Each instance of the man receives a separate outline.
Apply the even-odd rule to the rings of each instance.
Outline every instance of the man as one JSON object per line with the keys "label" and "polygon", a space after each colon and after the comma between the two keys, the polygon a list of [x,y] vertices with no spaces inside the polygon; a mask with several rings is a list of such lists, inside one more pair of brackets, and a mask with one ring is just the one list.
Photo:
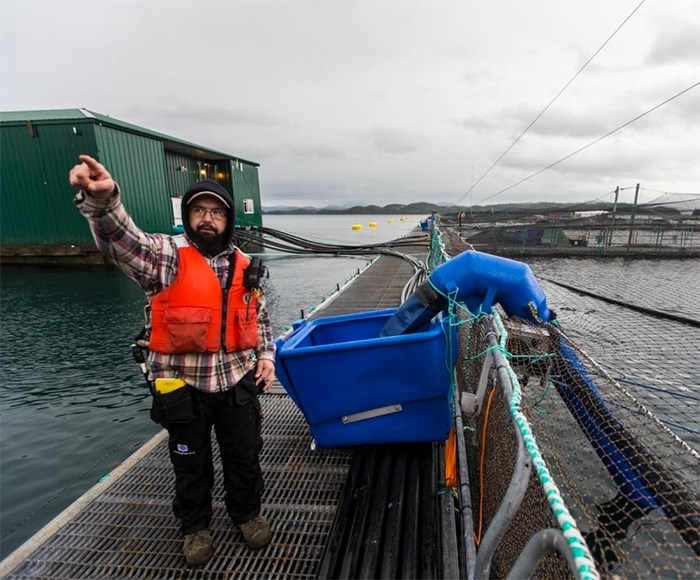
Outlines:
{"label": "man", "polygon": [[260,514],[263,480],[258,456],[262,447],[260,428],[262,415],[257,393],[268,391],[275,377],[275,348],[264,296],[259,288],[244,286],[244,273],[251,260],[234,245],[234,207],[232,198],[222,186],[211,180],[197,182],[186,191],[181,202],[185,235],[146,234],[136,226],[122,204],[120,190],[104,166],[89,156],[80,155],[81,163],[70,170],[69,183],[79,189],[74,202],[87,219],[99,250],[145,290],[148,301],[146,331],[149,347],[147,364],[154,397],[151,417],[168,430],[170,457],[175,473],[175,496],[172,507],[184,535],[184,555],[188,566],[203,566],[212,556],[214,551],[210,530],[214,476],[212,458],[211,431],[213,426],[221,454],[227,512],[251,549],[262,549],[272,540],[269,522]]}

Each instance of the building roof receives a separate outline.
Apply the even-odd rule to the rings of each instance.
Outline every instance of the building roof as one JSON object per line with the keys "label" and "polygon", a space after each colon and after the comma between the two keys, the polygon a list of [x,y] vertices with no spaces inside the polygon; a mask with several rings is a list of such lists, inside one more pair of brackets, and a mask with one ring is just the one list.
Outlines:
{"label": "building roof", "polygon": [[82,108],[75,109],[64,109],[0,112],[0,124],[23,124],[29,121],[33,123],[48,123],[66,121],[78,123],[96,123],[140,135],[154,138],[163,142],[168,150],[172,150],[191,155],[196,154],[202,157],[214,159],[234,159],[256,167],[260,164],[227,153],[212,149],[135,125],[118,119]]}

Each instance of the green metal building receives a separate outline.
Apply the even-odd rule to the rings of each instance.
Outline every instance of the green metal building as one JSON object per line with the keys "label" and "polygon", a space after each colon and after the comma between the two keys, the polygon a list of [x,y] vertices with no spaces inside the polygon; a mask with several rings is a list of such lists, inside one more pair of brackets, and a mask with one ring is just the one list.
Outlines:
{"label": "green metal building", "polygon": [[[180,223],[180,198],[190,185],[201,179],[214,179],[231,193],[235,203],[236,225],[241,227],[263,225],[257,163],[155,132],[84,109],[0,112],[0,254],[5,262],[36,261],[28,258],[87,255],[94,252],[94,243],[86,223],[73,204],[74,189],[68,184],[68,172],[77,163],[79,154],[91,155],[105,165],[122,189],[125,205],[137,224],[147,232],[172,233]],[[25,256],[27,260],[9,258]]]}

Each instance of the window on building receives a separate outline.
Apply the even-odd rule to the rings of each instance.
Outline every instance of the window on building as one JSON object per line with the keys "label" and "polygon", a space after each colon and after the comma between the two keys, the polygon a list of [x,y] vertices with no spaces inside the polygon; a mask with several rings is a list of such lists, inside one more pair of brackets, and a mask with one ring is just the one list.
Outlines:
{"label": "window on building", "polygon": [[174,228],[182,228],[183,224],[181,214],[181,207],[182,197],[171,196],[171,200],[173,223]]}
{"label": "window on building", "polygon": [[243,202],[244,214],[251,214],[255,213],[254,200],[249,198],[250,199],[243,199]]}

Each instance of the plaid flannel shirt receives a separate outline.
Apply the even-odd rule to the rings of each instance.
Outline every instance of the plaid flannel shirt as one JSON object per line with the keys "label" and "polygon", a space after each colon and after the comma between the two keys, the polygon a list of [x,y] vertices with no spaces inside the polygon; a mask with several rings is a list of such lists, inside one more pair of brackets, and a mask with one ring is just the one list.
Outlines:
{"label": "plaid flannel shirt", "polygon": [[[87,218],[98,249],[141,287],[149,300],[175,280],[178,266],[178,251],[172,236],[161,234],[148,234],[138,228],[123,206],[118,185],[115,196],[106,200],[96,199],[81,191],[76,195],[75,202],[81,213]],[[148,363],[151,379],[179,377],[202,392],[217,392],[230,389],[255,365],[258,359],[275,360],[275,346],[269,317],[265,305],[265,298],[263,293],[258,300],[258,348],[228,353],[223,349],[215,353],[167,354],[149,351]],[[242,253],[232,242],[225,251],[208,260],[223,286],[227,277],[229,265],[229,256],[233,251]],[[150,316],[146,314],[147,337],[150,332]]]}

